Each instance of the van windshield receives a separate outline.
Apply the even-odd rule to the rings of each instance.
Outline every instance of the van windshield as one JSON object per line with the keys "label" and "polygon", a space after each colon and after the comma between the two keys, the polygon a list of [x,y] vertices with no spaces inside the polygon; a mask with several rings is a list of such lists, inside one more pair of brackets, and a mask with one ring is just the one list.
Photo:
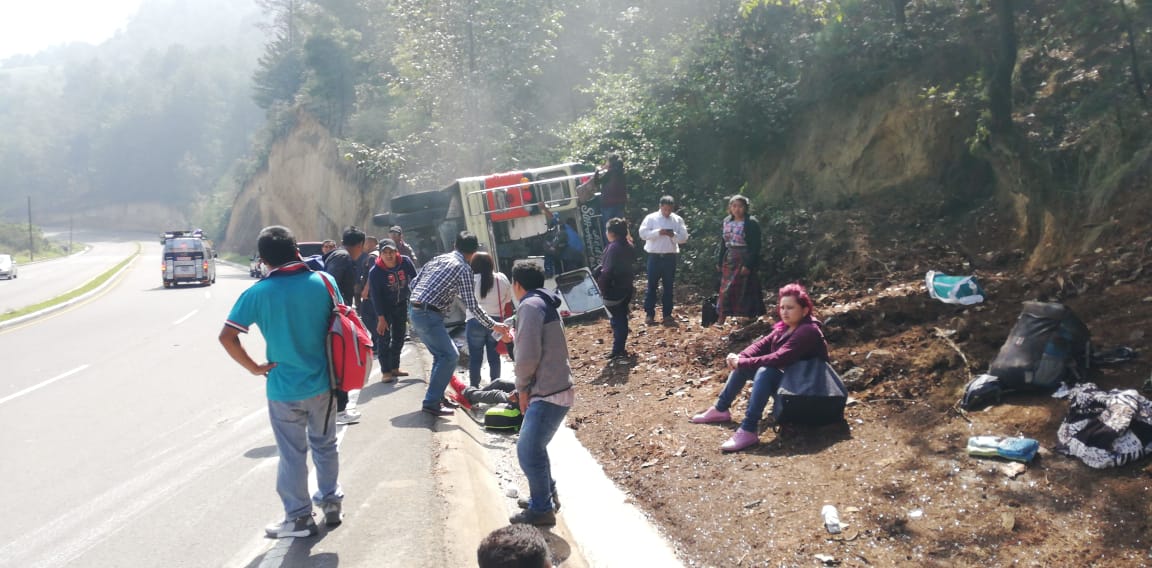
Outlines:
{"label": "van windshield", "polygon": [[166,253],[181,253],[204,252],[204,244],[202,240],[197,238],[175,238],[166,240],[164,251]]}

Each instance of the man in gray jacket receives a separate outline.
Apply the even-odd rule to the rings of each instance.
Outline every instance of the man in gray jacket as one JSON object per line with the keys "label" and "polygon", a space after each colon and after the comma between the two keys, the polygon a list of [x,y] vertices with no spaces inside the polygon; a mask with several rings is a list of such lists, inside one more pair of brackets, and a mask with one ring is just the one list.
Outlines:
{"label": "man in gray jacket", "polygon": [[556,524],[555,512],[559,506],[556,496],[555,482],[552,478],[547,446],[562,423],[575,398],[567,344],[558,308],[562,304],[559,296],[544,288],[545,276],[539,266],[520,260],[512,269],[513,293],[520,299],[515,318],[515,383],[521,411],[524,417],[517,444],[518,459],[529,485],[530,497],[525,510],[510,518],[510,522],[540,526],[552,526]]}

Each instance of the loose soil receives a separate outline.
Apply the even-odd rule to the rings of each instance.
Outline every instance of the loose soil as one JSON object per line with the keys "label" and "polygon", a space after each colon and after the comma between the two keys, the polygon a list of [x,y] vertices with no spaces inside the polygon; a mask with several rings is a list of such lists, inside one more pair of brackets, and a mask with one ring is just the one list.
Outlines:
{"label": "loose soil", "polygon": [[[718,450],[737,425],[692,425],[687,418],[712,404],[726,378],[722,359],[770,330],[770,317],[743,327],[703,328],[699,325],[700,290],[679,289],[675,316],[680,327],[646,326],[635,301],[628,360],[606,361],[612,336],[606,319],[569,325],[568,336],[579,398],[567,421],[609,474],[669,537],[689,566],[1009,566],[1152,566],[1152,535],[1148,524],[1152,469],[1145,460],[1117,469],[1095,470],[1051,450],[1068,403],[1041,393],[1008,395],[999,406],[965,414],[955,406],[967,380],[986,370],[1015,322],[1022,300],[1041,299],[1066,302],[1092,330],[1094,345],[1147,351],[1152,310],[1152,235],[1147,208],[1115,220],[1110,239],[1063,266],[1024,274],[1025,252],[1001,248],[1015,237],[992,210],[975,210],[956,221],[922,224],[923,209],[913,207],[813,213],[809,227],[841,227],[833,237],[813,228],[805,233],[827,251],[825,276],[807,282],[824,323],[835,368],[848,380],[851,396],[843,424],[821,427],[762,428],[760,445],[734,455]],[[1043,450],[1020,476],[1006,475],[1003,460],[968,457],[965,448],[968,437],[977,435],[1026,436],[1040,440]],[[922,281],[926,270],[978,275],[988,300],[971,308],[949,305],[930,299]],[[1152,367],[1145,356],[1125,364],[1089,370],[1089,379],[1103,388],[1140,388]],[[837,536],[825,532],[820,513],[823,504],[837,505],[845,531]],[[732,410],[737,421],[744,415],[747,389]],[[775,295],[765,298],[770,312],[775,309]]]}

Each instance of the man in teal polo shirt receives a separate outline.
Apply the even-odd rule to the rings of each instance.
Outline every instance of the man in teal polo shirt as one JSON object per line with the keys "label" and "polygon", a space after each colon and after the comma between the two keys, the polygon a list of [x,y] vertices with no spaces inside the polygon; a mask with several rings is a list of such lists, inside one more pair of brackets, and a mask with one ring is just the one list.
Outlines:
{"label": "man in teal polo shirt", "polygon": [[[322,508],[327,526],[335,526],[341,522],[343,493],[338,482],[339,463],[336,436],[334,399],[330,391],[325,345],[327,326],[333,305],[324,281],[326,274],[312,271],[301,261],[293,234],[283,226],[271,226],[262,230],[258,239],[259,257],[271,269],[268,276],[247,289],[236,301],[219,336],[219,341],[231,357],[253,375],[265,377],[270,420],[280,456],[277,479],[277,490],[285,508],[285,519],[265,527],[266,535],[272,538],[312,536],[318,532],[312,516],[313,501]],[[261,364],[252,359],[240,341],[240,333],[246,333],[254,323],[265,338],[267,362]],[[310,499],[308,492],[307,448],[313,452],[318,490]]]}

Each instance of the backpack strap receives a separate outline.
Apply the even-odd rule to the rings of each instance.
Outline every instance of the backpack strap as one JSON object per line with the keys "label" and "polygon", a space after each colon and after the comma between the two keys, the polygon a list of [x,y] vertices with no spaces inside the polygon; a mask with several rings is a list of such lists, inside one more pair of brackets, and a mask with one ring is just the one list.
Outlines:
{"label": "backpack strap", "polygon": [[[328,358],[329,384],[330,388],[329,397],[325,418],[325,424],[322,435],[326,435],[328,426],[331,416],[335,391],[335,378],[333,374],[331,346],[326,332],[325,341],[326,351]],[[325,284],[332,303],[332,309],[335,313],[338,304],[333,286],[323,271],[318,272],[320,277]]]}
{"label": "backpack strap", "polygon": [[320,276],[325,284],[328,292],[332,301],[332,307],[334,311],[339,303],[336,298],[335,291],[332,283],[328,279],[325,274],[321,271]]}

